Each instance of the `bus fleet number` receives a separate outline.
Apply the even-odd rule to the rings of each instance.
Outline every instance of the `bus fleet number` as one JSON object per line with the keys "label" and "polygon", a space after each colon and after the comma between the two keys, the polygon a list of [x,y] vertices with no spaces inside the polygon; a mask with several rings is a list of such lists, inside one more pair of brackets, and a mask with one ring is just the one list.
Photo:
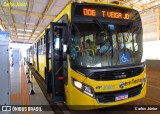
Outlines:
{"label": "bus fleet number", "polygon": [[83,9],[83,15],[88,16],[96,16],[96,11],[92,9]]}

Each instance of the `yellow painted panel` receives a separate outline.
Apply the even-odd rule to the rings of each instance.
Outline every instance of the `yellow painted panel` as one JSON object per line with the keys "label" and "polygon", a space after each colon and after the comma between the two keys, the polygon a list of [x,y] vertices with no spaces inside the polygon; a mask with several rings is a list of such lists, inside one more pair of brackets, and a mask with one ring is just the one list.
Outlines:
{"label": "yellow painted panel", "polygon": [[41,78],[45,79],[45,74],[46,60],[46,55],[40,54],[38,55],[39,59],[39,74],[43,77]]}
{"label": "yellow painted panel", "polygon": [[34,53],[34,56],[33,59],[34,57],[33,61],[33,65],[36,70],[37,70],[37,59],[35,58],[37,58],[35,54]]}

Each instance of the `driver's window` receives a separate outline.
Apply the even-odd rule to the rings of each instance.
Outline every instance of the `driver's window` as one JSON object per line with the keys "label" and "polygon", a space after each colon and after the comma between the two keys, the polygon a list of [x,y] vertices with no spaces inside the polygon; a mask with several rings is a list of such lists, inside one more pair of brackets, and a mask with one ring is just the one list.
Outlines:
{"label": "driver's window", "polygon": [[136,41],[136,36],[134,33],[133,38],[131,33],[124,33],[126,45],[126,48],[132,51],[138,51],[138,45]]}
{"label": "driver's window", "polygon": [[[137,38],[136,39],[137,35],[138,34],[134,34],[133,37],[134,41],[134,45],[135,51],[138,51],[138,47]],[[133,41],[133,40],[132,39],[132,41]]]}
{"label": "driver's window", "polygon": [[117,36],[119,46],[122,50],[124,47],[123,38],[123,34],[122,33],[118,33]]}
{"label": "driver's window", "polygon": [[125,37],[126,48],[132,51],[133,51],[133,47],[132,38],[132,34],[130,33],[123,33]]}
{"label": "driver's window", "polygon": [[57,51],[60,47],[60,38],[55,38],[54,41],[55,39],[54,43],[55,41],[54,46]]}

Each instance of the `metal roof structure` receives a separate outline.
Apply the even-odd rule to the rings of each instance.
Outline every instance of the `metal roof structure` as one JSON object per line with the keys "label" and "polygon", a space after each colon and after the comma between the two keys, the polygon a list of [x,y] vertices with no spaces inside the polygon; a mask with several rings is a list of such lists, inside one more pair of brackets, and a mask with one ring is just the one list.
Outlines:
{"label": "metal roof structure", "polygon": [[[79,1],[77,0],[1,0],[0,3],[0,24],[1,28],[5,29],[5,30],[10,32],[10,38],[11,42],[17,42],[32,43],[48,25],[60,12],[67,4],[73,1]],[[135,9],[136,9],[142,13],[149,13],[155,11],[155,10],[160,8],[160,0],[117,0],[122,5],[130,6]],[[86,1],[86,2],[90,1],[99,2],[97,1],[112,2],[116,0],[82,0],[80,0],[82,1]]]}

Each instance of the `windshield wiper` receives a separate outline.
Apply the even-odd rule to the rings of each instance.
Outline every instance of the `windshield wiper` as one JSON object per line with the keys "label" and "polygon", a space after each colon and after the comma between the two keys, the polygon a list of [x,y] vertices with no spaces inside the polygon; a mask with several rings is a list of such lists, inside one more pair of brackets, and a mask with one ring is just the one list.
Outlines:
{"label": "windshield wiper", "polygon": [[94,19],[93,21],[96,25],[98,29],[99,27],[101,31],[105,31],[105,30],[102,24],[96,19]]}
{"label": "windshield wiper", "polygon": [[[104,35],[106,35],[103,37],[107,38],[110,42],[111,44],[111,36],[110,31],[106,30],[103,25],[98,21],[100,20],[94,19],[93,21],[96,25],[98,29],[99,27],[101,31],[104,31]],[[109,34],[109,39],[107,36],[107,34]]]}
{"label": "windshield wiper", "polygon": [[126,43],[124,33],[122,33],[123,38],[123,42],[124,46],[123,49],[125,55],[126,53]]}
{"label": "windshield wiper", "polygon": [[78,33],[79,34],[80,34],[79,30],[76,24],[74,23],[72,23],[73,26]]}
{"label": "windshield wiper", "polygon": [[128,42],[130,31],[131,33],[131,29],[133,26],[133,22],[130,22],[129,25],[130,26],[126,28],[128,28],[128,32],[127,30],[128,33],[124,39],[125,42]]}

